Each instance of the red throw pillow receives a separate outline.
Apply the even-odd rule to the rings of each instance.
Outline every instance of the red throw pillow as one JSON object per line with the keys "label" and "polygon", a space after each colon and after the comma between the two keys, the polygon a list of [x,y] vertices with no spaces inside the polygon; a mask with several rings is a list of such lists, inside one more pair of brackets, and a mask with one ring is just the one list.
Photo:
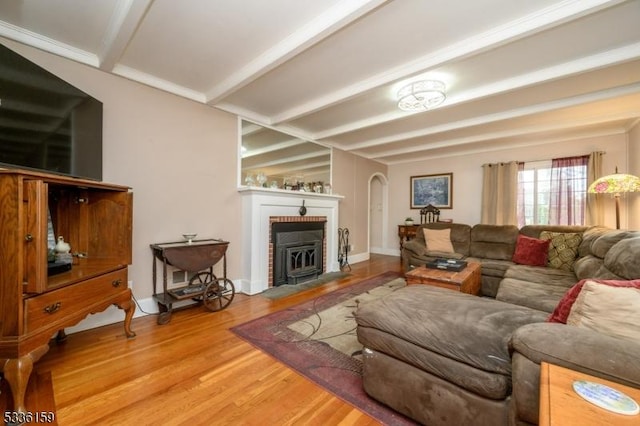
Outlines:
{"label": "red throw pillow", "polygon": [[616,287],[632,287],[640,289],[640,279],[636,280],[613,280],[591,279],[583,279],[577,283],[567,291],[554,310],[552,314],[548,317],[547,322],[561,323],[565,324],[570,313],[573,305],[580,293],[586,281],[593,281],[598,283]]}
{"label": "red throw pillow", "polygon": [[549,240],[544,240],[528,237],[524,235],[518,235],[516,246],[512,261],[518,264],[533,266],[546,266],[548,257]]}

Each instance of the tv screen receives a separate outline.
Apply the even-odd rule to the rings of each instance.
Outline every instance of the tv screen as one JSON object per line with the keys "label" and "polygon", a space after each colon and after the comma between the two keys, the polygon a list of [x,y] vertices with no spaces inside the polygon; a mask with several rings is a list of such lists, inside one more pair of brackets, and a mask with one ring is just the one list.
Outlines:
{"label": "tv screen", "polygon": [[102,181],[102,103],[89,95],[11,50],[0,44],[0,166],[5,167],[30,169]]}

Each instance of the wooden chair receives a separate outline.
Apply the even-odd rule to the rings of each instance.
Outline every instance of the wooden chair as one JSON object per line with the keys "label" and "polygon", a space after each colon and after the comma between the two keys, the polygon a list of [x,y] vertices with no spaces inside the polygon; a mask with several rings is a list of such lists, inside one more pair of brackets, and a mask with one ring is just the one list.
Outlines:
{"label": "wooden chair", "polygon": [[420,218],[421,224],[439,222],[440,210],[431,204],[430,204],[420,210]]}

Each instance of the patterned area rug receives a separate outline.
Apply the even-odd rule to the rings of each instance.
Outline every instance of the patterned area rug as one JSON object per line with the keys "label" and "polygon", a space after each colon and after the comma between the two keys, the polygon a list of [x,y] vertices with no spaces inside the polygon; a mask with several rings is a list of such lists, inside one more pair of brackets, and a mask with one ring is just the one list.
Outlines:
{"label": "patterned area rug", "polygon": [[358,304],[383,297],[405,286],[405,281],[396,272],[388,272],[327,294],[293,307],[242,324],[231,329],[235,334],[294,369],[306,377],[384,424],[393,425],[411,425],[415,423],[367,396],[362,387],[362,365],[361,356],[362,346],[357,342],[355,321],[353,314]]}

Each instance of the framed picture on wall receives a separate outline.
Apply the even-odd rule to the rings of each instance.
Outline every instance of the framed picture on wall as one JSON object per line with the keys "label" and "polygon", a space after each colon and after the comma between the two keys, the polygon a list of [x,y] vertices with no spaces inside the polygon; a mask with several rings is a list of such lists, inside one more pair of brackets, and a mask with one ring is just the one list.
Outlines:
{"label": "framed picture on wall", "polygon": [[410,209],[420,209],[430,204],[440,209],[452,209],[452,197],[453,173],[431,175],[413,176],[410,179]]}

